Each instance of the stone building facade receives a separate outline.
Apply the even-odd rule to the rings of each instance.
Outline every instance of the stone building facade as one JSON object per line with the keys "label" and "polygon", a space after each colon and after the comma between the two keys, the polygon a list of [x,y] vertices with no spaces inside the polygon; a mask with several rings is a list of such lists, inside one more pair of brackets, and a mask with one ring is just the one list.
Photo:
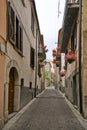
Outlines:
{"label": "stone building facade", "polygon": [[67,70],[66,71],[66,82],[65,93],[67,97],[77,108],[84,117],[87,118],[87,88],[86,81],[87,83],[86,77],[87,73],[86,68],[87,63],[86,65],[87,58],[86,53],[87,46],[86,45],[87,37],[86,39],[87,25],[87,14],[86,16],[87,8],[86,10],[87,2],[84,0],[72,0],[74,1],[69,0],[66,1],[65,10],[63,26],[63,34],[61,44],[61,52],[66,54],[70,55],[70,53],[75,55],[76,59],[72,62],[69,61],[66,65]]}
{"label": "stone building facade", "polygon": [[0,67],[0,127],[2,127],[4,123],[8,121],[10,115],[15,112],[19,111],[21,108],[21,100],[20,96],[23,91],[23,89],[28,89],[26,90],[32,89],[32,93],[36,93],[35,89],[38,84],[38,45],[41,41],[41,37],[38,19],[34,0],[1,0],[0,3],[0,51],[0,62],[1,60]]}

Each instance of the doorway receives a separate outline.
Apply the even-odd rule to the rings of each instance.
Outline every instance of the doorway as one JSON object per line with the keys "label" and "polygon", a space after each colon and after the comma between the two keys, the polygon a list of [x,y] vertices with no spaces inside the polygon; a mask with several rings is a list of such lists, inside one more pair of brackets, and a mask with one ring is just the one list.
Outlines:
{"label": "doorway", "polygon": [[12,67],[9,73],[9,83],[8,96],[8,112],[10,115],[13,111],[14,113],[14,108],[15,102],[14,104],[15,100],[15,86],[18,79],[18,75],[17,71],[15,67]]}
{"label": "doorway", "polygon": [[77,106],[78,106],[78,102],[77,93],[77,87],[76,76],[73,76],[73,104]]}

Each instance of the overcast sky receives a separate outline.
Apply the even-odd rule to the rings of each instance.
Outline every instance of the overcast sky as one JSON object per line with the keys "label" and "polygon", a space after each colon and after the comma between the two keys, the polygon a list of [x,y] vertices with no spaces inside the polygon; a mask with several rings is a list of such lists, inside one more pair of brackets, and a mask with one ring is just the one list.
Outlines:
{"label": "overcast sky", "polygon": [[47,45],[48,50],[49,50],[46,55],[47,55],[47,59],[52,60],[52,49],[56,48],[56,45],[58,37],[58,31],[61,27],[62,25],[62,21],[64,6],[65,0],[60,0],[60,7],[59,5],[60,9],[59,9],[61,13],[60,14],[58,18],[58,2],[59,0],[35,0],[37,12],[38,17],[40,26],[41,33],[44,35],[44,41],[45,45]]}

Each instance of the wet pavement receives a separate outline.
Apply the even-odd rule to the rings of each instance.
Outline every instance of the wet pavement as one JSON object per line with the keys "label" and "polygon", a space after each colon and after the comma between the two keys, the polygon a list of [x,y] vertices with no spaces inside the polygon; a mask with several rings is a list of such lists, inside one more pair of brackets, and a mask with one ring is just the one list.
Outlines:
{"label": "wet pavement", "polygon": [[9,128],[5,126],[6,127],[2,130],[85,130],[78,120],[69,106],[66,101],[64,96],[57,90],[52,88],[53,89],[47,89],[34,100],[21,115],[15,122],[13,120],[11,127]]}

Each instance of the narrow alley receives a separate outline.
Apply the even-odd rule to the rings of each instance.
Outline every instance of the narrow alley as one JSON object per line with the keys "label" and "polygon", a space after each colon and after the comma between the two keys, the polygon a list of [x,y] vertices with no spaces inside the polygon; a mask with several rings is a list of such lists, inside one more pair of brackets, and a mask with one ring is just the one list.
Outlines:
{"label": "narrow alley", "polygon": [[87,130],[87,7],[87,0],[0,0],[0,130]]}
{"label": "narrow alley", "polygon": [[12,119],[10,121],[10,123],[8,122],[3,129],[4,130],[85,130],[81,125],[77,118],[76,117],[73,113],[66,101],[64,95],[63,95],[57,90],[53,88],[49,89],[45,89],[45,91],[37,97],[33,101],[27,108],[25,111],[20,113],[21,114],[20,118],[18,118],[15,122],[14,119]]}

